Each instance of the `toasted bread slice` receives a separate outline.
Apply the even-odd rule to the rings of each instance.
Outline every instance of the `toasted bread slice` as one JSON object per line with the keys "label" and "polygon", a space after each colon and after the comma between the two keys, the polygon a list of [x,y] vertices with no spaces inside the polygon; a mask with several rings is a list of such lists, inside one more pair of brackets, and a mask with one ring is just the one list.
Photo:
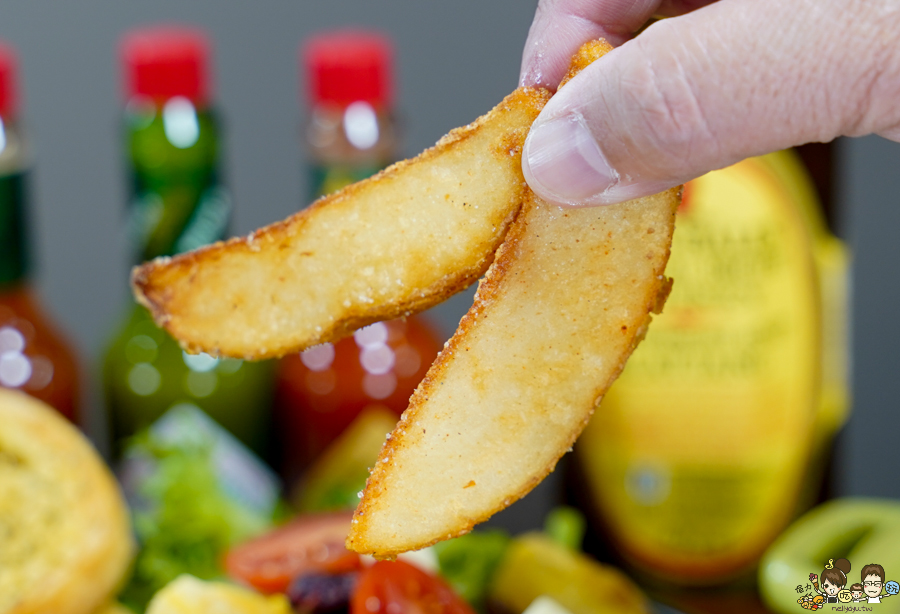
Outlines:
{"label": "toasted bread slice", "polygon": [[90,614],[109,601],[127,571],[135,548],[127,510],[114,478],[90,444],[74,427],[48,406],[21,393],[0,388],[0,611],[4,614]]}
{"label": "toasted bread slice", "polygon": [[342,337],[367,324],[423,310],[468,287],[484,273],[523,200],[526,187],[521,171],[521,148],[530,126],[551,95],[543,89],[519,88],[486,115],[467,126],[455,130],[414,159],[395,164],[379,174],[326,197],[300,213],[249,235],[171,258],[159,259],[134,270],[133,284],[138,300],[149,308],[155,319],[189,350],[250,359],[278,356]]}

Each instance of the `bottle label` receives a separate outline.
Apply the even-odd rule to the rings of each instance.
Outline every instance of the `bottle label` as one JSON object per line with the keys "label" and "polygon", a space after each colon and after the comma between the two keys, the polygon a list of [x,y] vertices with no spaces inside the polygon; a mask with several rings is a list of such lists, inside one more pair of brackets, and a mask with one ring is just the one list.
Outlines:
{"label": "bottle label", "polygon": [[336,191],[346,186],[371,176],[387,166],[388,161],[359,165],[344,164],[324,165],[311,165],[309,171],[309,192],[312,196],[313,200]]}
{"label": "bottle label", "polygon": [[19,281],[25,276],[28,268],[27,239],[26,235],[27,229],[25,205],[25,173],[16,173],[0,177],[0,286],[10,285]]}
{"label": "bottle label", "polygon": [[172,183],[153,189],[146,188],[139,175],[135,177],[136,193],[131,205],[127,228],[128,236],[132,245],[136,246],[136,256],[139,262],[159,256],[172,255],[197,248],[225,238],[231,217],[232,203],[228,192],[214,181],[214,177],[199,185]]}
{"label": "bottle label", "polygon": [[217,167],[219,141],[216,116],[212,110],[198,110],[188,105],[183,108],[170,108],[175,98],[160,109],[151,106],[131,108],[127,113],[127,144],[132,171],[132,193],[126,228],[135,260],[140,262],[161,256],[169,256],[199,247],[225,238],[231,214],[231,201],[227,192],[221,185]]}
{"label": "bottle label", "polygon": [[810,235],[789,193],[758,159],[752,159],[689,183],[679,216],[667,273],[675,283],[662,315],[656,316],[645,341],[637,348],[619,380],[614,384],[580,442],[579,453],[603,517],[625,554],[659,574],[675,580],[722,579],[748,568],[792,517],[808,465],[821,387],[821,298]]}

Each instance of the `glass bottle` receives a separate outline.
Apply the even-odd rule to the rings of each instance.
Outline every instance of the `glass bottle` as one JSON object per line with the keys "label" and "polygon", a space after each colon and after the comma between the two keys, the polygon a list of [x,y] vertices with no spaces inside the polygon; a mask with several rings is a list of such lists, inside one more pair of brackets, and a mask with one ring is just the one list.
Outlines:
{"label": "glass bottle", "polygon": [[78,411],[79,398],[78,371],[75,355],[68,343],[57,331],[55,325],[45,314],[30,284],[29,273],[27,178],[29,159],[28,147],[19,128],[15,52],[9,47],[0,43],[0,386],[20,390],[47,403],[74,422],[80,419]]}
{"label": "glass bottle", "polygon": [[[289,485],[294,483],[306,466],[324,451],[365,408],[385,407],[399,416],[442,345],[438,335],[424,317],[417,316],[373,324],[334,344],[324,344],[280,360],[276,391],[276,419],[280,442],[282,473]],[[302,140],[309,159],[309,194],[314,199],[373,174],[396,159],[398,141],[396,120],[393,112],[392,45],[383,35],[372,31],[346,30],[315,35],[301,50],[301,70],[305,72],[310,110]]]}
{"label": "glass bottle", "polygon": [[[178,26],[135,30],[125,37],[122,50],[126,84],[125,142],[132,192],[128,222],[134,263],[189,250],[226,237],[232,203],[219,178],[220,138],[217,117],[211,105],[208,72],[208,43],[203,33]],[[171,408],[198,407],[256,452],[264,457],[269,449],[272,365],[266,362],[255,363],[184,352],[173,338],[155,325],[145,309],[134,304],[106,352],[103,368],[104,389],[115,453],[121,453],[121,441],[150,424]]]}
{"label": "glass bottle", "polygon": [[373,174],[395,161],[399,144],[397,119],[393,112],[392,47],[390,40],[377,32],[350,30],[322,33],[310,39],[302,49],[301,64],[306,76],[309,104],[308,117],[301,140],[309,161],[308,188],[313,200]]}
{"label": "glass bottle", "polygon": [[848,257],[844,245],[828,231],[810,179],[795,153],[786,151],[749,159],[686,184],[667,272],[676,281],[666,304],[597,411],[575,448],[594,508],[617,552],[647,576],[682,585],[721,585],[748,577],[763,552],[797,514],[811,504],[820,484],[830,442],[848,415],[846,313]]}

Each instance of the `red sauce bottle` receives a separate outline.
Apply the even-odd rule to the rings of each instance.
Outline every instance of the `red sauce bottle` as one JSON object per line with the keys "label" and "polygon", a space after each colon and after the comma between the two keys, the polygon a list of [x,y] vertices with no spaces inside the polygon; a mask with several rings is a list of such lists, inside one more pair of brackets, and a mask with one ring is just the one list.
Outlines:
{"label": "red sauce bottle", "polygon": [[29,276],[27,177],[29,157],[26,142],[19,129],[15,54],[11,48],[0,44],[0,387],[20,390],[49,404],[73,422],[78,421],[78,372],[75,354],[52,322],[44,313],[32,289]]}
{"label": "red sauce bottle", "polygon": [[412,317],[405,320],[395,320],[377,323],[359,330],[351,337],[335,343],[317,346],[302,353],[290,355],[281,360],[277,391],[278,432],[282,440],[283,472],[292,483],[307,465],[321,453],[356,417],[363,409],[373,405],[381,405],[400,415],[406,408],[410,396],[426,373],[441,347],[438,337],[423,317]]}
{"label": "red sauce bottle", "polygon": [[[276,428],[280,441],[282,473],[290,487],[305,467],[323,451],[367,405],[382,405],[399,415],[406,409],[410,395],[424,376],[442,346],[440,337],[424,317],[416,317],[373,324],[334,344],[325,344],[281,359],[276,394]],[[384,36],[370,31],[346,30],[319,35],[309,40],[301,49],[301,70],[305,71],[310,109],[303,140],[310,162],[310,193],[313,199],[373,174],[396,158],[397,130],[392,107],[392,45]]]}

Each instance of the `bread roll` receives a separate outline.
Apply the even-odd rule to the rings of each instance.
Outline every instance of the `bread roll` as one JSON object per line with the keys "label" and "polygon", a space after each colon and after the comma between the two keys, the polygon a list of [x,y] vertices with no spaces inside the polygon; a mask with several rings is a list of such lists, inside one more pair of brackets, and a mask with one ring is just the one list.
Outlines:
{"label": "bread roll", "polygon": [[109,600],[123,579],[135,549],[127,509],[113,476],[84,436],[56,412],[39,401],[18,392],[0,389],[0,614],[91,614]]}

